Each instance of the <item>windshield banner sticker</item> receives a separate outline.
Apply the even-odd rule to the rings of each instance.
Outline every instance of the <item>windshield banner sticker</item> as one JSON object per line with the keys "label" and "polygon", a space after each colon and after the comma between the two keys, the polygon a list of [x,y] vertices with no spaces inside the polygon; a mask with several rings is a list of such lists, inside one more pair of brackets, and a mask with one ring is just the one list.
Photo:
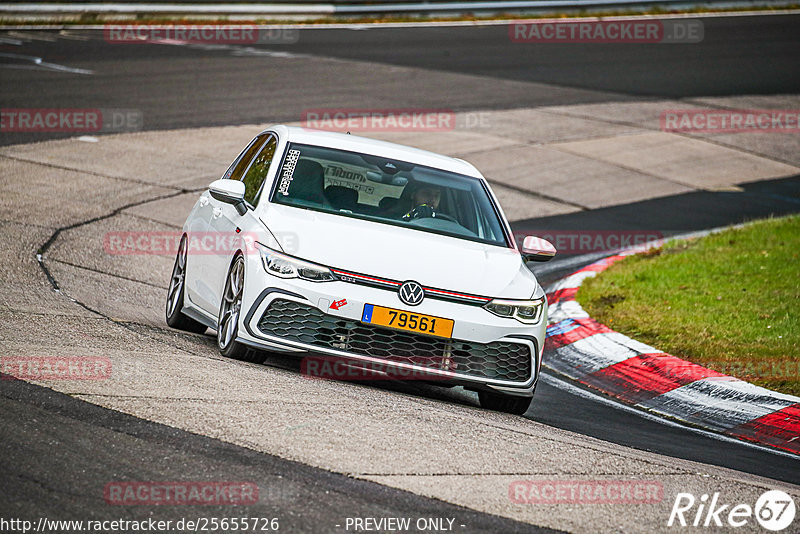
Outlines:
{"label": "windshield banner sticker", "polygon": [[291,149],[288,153],[284,164],[283,173],[278,189],[278,192],[287,197],[289,193],[288,191],[292,181],[296,165],[300,155],[300,151],[296,149]]}

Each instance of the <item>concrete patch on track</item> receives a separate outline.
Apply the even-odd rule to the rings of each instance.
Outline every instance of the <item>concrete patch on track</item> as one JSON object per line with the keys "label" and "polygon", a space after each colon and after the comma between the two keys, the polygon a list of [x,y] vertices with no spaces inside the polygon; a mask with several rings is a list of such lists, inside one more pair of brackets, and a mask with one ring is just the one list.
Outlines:
{"label": "concrete patch on track", "polygon": [[[476,165],[498,188],[497,193],[509,218],[514,220],[610,206],[698,190],[736,189],[736,184],[796,175],[800,170],[800,163],[795,156],[800,153],[800,135],[779,133],[681,134],[660,131],[660,114],[669,109],[708,109],[706,102],[654,101],[556,106],[529,109],[458,113],[453,132],[369,132],[365,135],[462,157]],[[759,104],[764,108],[800,108],[800,97],[780,94],[771,102],[768,97],[741,103]],[[713,103],[721,110],[729,101],[721,100]]]}
{"label": "concrete patch on track", "polygon": [[[629,449],[513,416],[477,409],[474,396],[459,390],[442,392],[429,387],[406,384],[363,385],[304,379],[291,364],[277,357],[260,366],[220,358],[211,337],[176,333],[163,324],[163,304],[172,255],[113,255],[104,250],[103,235],[113,231],[177,231],[198,191],[223,173],[230,161],[261,127],[249,126],[102,136],[97,143],[82,143],[74,139],[0,148],[5,212],[0,246],[12,261],[0,278],[3,294],[0,356],[105,356],[113,363],[111,379],[95,381],[48,381],[41,384],[102,406],[315,466],[522,521],[577,532],[616,531],[664,531],[676,493],[723,493],[728,502],[753,502],[767,489],[780,487],[800,498],[800,488],[741,473]],[[555,117],[553,131],[538,122],[526,130],[523,125],[576,110],[489,112],[490,128],[445,133],[383,133],[374,135],[473,160],[497,186],[497,192],[512,219],[568,212],[650,196],[667,195],[699,184],[684,185],[591,156],[574,154],[553,145],[652,135],[645,126],[621,126],[604,120]],[[655,481],[664,488],[661,501],[649,504],[579,504],[544,506],[514,504],[508,494],[514,480]],[[63,291],[54,293],[35,261],[36,250],[59,228],[63,229],[45,255],[45,263]],[[583,196],[564,182],[553,184],[560,168],[568,168],[571,179],[597,193]],[[730,184],[754,180],[738,167],[729,169]],[[508,150],[524,160],[527,167],[508,165]],[[681,138],[679,145],[706,146],[706,141]],[[687,171],[698,163],[691,154],[681,163]],[[503,125],[523,116],[518,131]],[[786,174],[800,174],[800,169],[781,163]]]}
{"label": "concrete patch on track", "polygon": [[557,144],[557,149],[635,171],[657,179],[697,189],[712,189],[733,185],[731,177],[747,176],[749,181],[763,180],[796,174],[797,167],[705,142],[668,133],[661,132],[634,135],[623,138],[610,138]]}
{"label": "concrete patch on track", "polygon": [[[477,167],[493,169],[489,177],[502,176],[502,183],[542,193],[571,202],[588,209],[637,201],[658,196],[667,196],[690,191],[690,187],[672,182],[632,168],[605,161],[600,157],[575,153],[567,153],[558,145],[520,146],[507,150],[473,154],[468,156]],[[623,140],[614,136],[618,143],[627,142],[627,135]],[[574,187],[577,180],[583,185],[578,188]],[[583,141],[590,144],[594,141]]]}
{"label": "concrete patch on track", "polygon": [[[625,103],[605,103],[568,106],[555,106],[547,108],[550,113],[601,121],[624,126],[637,126],[650,131],[661,131],[660,117],[663,112],[676,109],[745,110],[767,110],[771,109],[796,110],[800,104],[800,98],[792,94],[779,94],[777,95],[755,95],[724,97],[707,97],[684,99],[677,101],[654,100],[649,102]],[[795,133],[784,133],[738,132],[736,133],[684,133],[680,135],[691,140],[704,140],[723,147],[728,147],[739,151],[800,167],[800,137]]]}

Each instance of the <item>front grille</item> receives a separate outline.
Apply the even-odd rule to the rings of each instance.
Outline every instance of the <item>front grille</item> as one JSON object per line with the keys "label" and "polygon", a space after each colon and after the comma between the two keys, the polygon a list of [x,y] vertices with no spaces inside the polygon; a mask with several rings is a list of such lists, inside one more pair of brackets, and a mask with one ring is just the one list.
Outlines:
{"label": "front grille", "polygon": [[489,379],[525,382],[531,377],[531,354],[528,346],[518,343],[500,341],[484,344],[453,339],[446,339],[382,328],[325,314],[315,307],[289,300],[277,299],[272,302],[259,321],[258,328],[265,334],[318,347],[341,350],[356,354],[435,369],[447,370],[454,373]]}

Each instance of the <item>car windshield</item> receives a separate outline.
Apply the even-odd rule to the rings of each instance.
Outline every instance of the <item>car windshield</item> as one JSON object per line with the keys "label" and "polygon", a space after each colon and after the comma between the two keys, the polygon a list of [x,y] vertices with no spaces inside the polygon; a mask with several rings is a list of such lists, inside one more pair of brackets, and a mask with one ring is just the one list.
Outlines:
{"label": "car windshield", "polygon": [[310,145],[290,144],[276,180],[271,200],[276,203],[405,227],[413,229],[502,246],[508,245],[498,213],[485,187],[479,179],[443,170],[377,156]]}

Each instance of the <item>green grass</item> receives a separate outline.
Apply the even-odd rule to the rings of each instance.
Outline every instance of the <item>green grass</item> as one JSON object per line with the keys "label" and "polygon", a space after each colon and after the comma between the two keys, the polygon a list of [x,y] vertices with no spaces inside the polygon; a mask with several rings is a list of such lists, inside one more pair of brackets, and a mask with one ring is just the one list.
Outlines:
{"label": "green grass", "polygon": [[766,220],[698,239],[670,242],[661,248],[626,258],[594,278],[587,279],[578,291],[577,300],[592,317],[618,331],[663,351],[777,391],[800,396],[800,317],[800,216]]}

